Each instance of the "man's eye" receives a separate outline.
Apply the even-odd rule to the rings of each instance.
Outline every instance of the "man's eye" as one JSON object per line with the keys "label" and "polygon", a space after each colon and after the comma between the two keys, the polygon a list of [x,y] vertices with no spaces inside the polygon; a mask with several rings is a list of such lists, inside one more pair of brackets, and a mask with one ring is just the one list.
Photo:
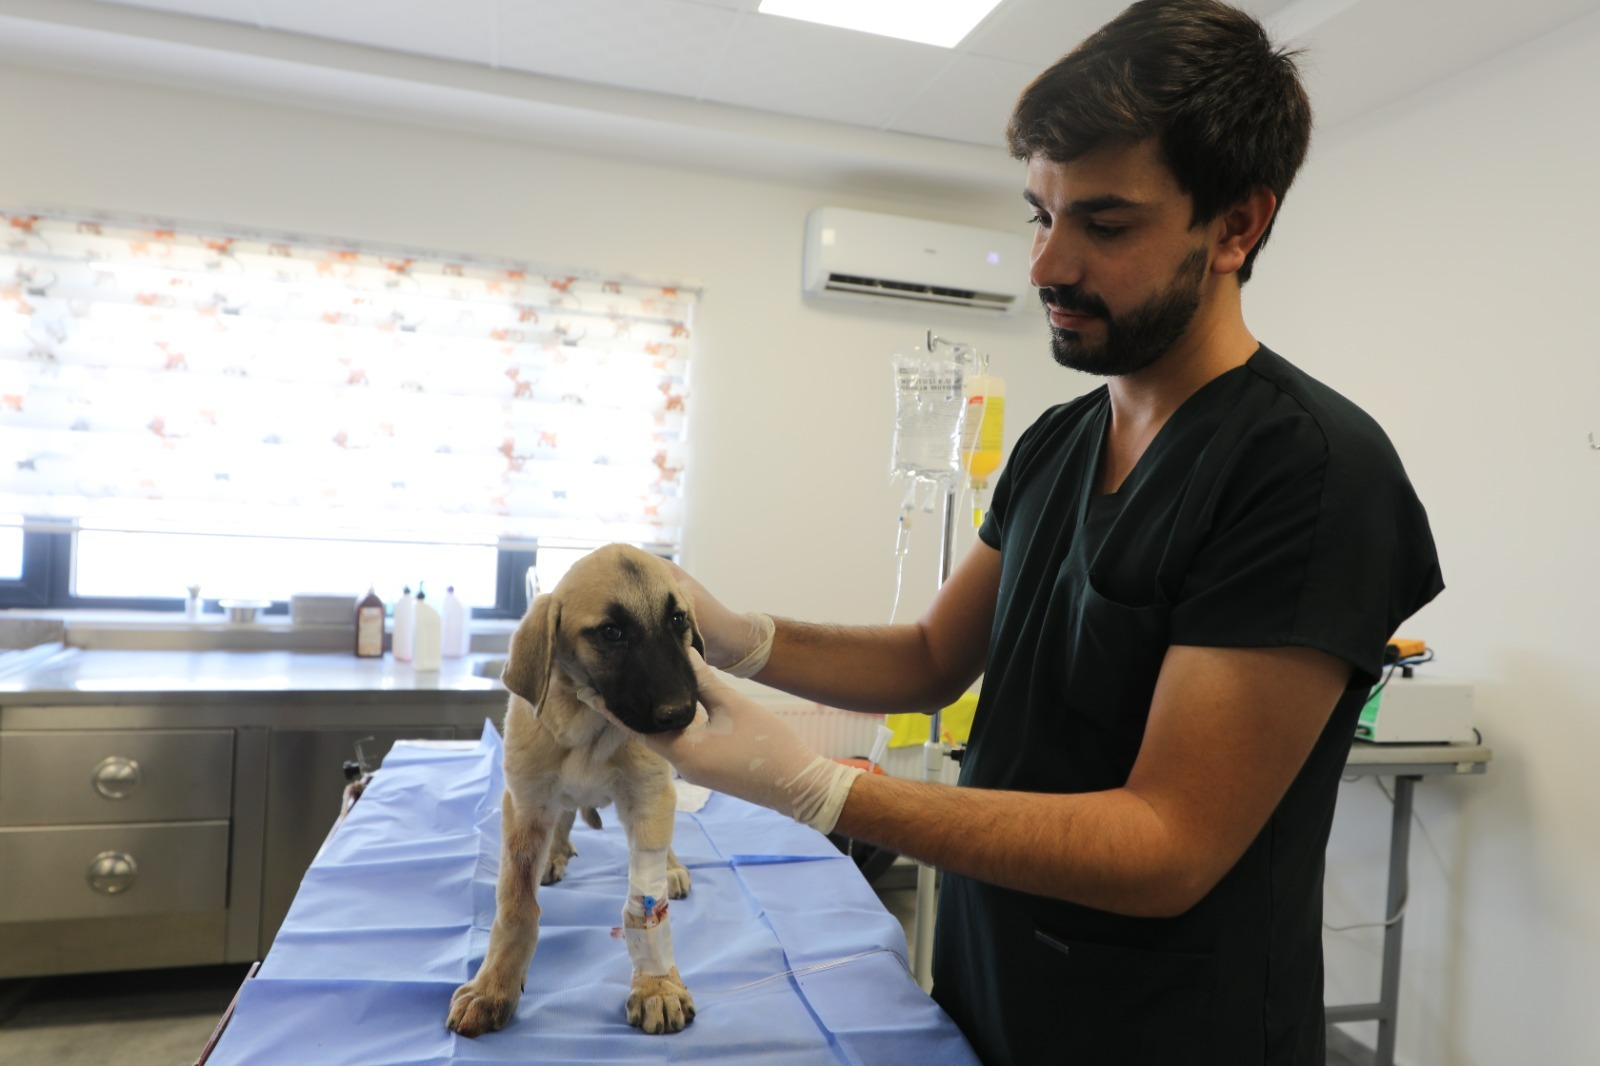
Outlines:
{"label": "man's eye", "polygon": [[1043,226],[1048,226],[1048,220],[1043,213],[1036,213],[1027,219],[1027,224],[1032,225],[1036,224]]}
{"label": "man's eye", "polygon": [[603,640],[610,643],[615,643],[619,642],[623,639],[624,633],[621,627],[613,623],[608,623],[599,627],[599,633]]}
{"label": "man's eye", "polygon": [[1092,236],[1102,239],[1114,239],[1126,232],[1127,226],[1116,226],[1090,222],[1085,225],[1085,231]]}

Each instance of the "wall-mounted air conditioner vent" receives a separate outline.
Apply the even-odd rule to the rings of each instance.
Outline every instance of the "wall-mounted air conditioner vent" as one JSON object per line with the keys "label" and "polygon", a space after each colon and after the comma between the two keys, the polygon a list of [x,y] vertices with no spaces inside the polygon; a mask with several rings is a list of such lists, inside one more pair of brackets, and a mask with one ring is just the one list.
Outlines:
{"label": "wall-mounted air conditioner vent", "polygon": [[1001,313],[1011,312],[1027,290],[1028,237],[966,226],[837,208],[814,209],[808,217],[803,268],[805,292],[812,295],[869,300],[934,304]]}

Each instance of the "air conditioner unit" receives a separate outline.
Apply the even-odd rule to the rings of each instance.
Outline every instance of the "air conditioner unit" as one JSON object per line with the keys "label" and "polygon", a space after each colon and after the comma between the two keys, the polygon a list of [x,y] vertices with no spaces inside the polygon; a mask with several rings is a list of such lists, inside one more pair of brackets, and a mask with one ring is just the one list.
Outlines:
{"label": "air conditioner unit", "polygon": [[808,214],[803,268],[804,292],[812,295],[864,300],[943,305],[1005,314],[1012,311],[1027,291],[1029,239],[1025,236],[960,225],[824,206]]}

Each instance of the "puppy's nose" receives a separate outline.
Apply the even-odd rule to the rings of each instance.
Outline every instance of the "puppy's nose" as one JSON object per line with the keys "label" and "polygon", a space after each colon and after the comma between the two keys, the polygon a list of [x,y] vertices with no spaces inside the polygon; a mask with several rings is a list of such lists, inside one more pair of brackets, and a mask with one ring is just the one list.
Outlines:
{"label": "puppy's nose", "polygon": [[686,704],[675,706],[658,707],[654,714],[655,721],[659,730],[664,731],[680,729],[690,724],[694,717],[695,711],[695,706],[692,701]]}

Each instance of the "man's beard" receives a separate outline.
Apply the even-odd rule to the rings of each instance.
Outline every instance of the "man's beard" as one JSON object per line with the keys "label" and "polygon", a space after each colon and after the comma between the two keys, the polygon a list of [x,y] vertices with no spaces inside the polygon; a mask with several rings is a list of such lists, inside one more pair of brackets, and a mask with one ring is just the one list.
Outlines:
{"label": "man's beard", "polygon": [[1101,317],[1106,323],[1106,338],[1099,346],[1086,345],[1078,332],[1051,326],[1051,346],[1053,358],[1064,367],[1103,376],[1124,376],[1143,370],[1161,358],[1185,332],[1199,308],[1207,261],[1207,250],[1201,246],[1190,253],[1179,266],[1167,288],[1133,310],[1113,316],[1100,298],[1071,286],[1046,287],[1040,290],[1041,302],[1069,311]]}

